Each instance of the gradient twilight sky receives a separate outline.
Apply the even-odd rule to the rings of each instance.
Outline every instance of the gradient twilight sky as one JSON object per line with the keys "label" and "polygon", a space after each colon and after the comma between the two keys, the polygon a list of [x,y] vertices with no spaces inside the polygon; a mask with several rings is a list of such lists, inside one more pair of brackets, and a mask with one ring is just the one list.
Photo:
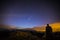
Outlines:
{"label": "gradient twilight sky", "polygon": [[54,1],[49,0],[51,1],[44,0],[46,1],[39,0],[41,1],[37,0],[2,0],[1,3],[1,8],[0,6],[1,10],[0,8],[1,11],[1,15],[0,15],[4,23],[10,25],[14,25],[18,27],[26,28],[30,28],[36,26],[40,26],[44,24],[56,22],[59,22],[60,20],[60,16],[59,18],[60,14],[60,4],[58,0],[52,0]]}

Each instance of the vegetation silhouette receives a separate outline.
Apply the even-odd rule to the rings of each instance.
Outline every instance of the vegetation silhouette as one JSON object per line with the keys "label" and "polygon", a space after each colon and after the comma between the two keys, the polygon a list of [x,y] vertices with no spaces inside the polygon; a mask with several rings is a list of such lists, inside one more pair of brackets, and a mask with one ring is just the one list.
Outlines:
{"label": "vegetation silhouette", "polygon": [[[8,29],[0,28],[0,40],[60,40],[60,32],[52,32],[52,30],[51,25],[50,27],[48,23],[46,27],[46,32],[40,32],[33,30],[28,30],[24,29],[26,30],[21,29],[9,30]],[[45,34],[46,34],[46,35],[45,36]]]}

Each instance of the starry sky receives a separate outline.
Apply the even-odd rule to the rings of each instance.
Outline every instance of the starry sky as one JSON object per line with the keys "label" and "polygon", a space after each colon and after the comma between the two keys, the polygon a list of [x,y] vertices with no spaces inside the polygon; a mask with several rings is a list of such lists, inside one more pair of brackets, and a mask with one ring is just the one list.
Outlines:
{"label": "starry sky", "polygon": [[60,4],[58,0],[49,0],[51,1],[45,0],[1,0],[0,3],[1,4],[0,11],[1,15],[0,16],[0,20],[1,22],[0,23],[8,24],[9,25],[13,25],[17,27],[28,28],[30,28],[36,26],[40,26],[48,23],[59,22],[60,22],[60,16],[59,18],[60,14]]}

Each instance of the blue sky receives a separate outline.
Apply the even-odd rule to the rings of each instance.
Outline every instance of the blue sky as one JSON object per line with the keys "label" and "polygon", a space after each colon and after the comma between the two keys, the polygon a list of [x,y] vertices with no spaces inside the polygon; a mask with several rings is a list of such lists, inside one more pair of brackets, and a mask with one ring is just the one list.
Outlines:
{"label": "blue sky", "polygon": [[[40,26],[45,24],[50,23],[56,22],[60,20],[59,17],[59,9],[58,11],[59,6],[58,5],[60,4],[54,3],[58,1],[56,1],[52,2],[54,1],[40,1],[34,0],[36,1],[31,0],[21,1],[23,0],[19,1],[18,0],[14,1],[13,0],[11,1],[3,1],[2,4],[2,12],[3,14],[2,15],[4,19],[4,22],[5,24],[14,25],[18,27],[26,28],[30,28],[36,26]],[[56,7],[56,5],[57,5],[57,6]]]}

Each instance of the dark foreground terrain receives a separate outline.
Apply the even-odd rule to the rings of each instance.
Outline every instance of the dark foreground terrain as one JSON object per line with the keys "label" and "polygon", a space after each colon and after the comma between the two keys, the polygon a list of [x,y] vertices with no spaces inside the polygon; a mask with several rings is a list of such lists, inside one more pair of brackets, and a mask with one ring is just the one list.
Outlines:
{"label": "dark foreground terrain", "polygon": [[[46,38],[46,33],[44,32],[39,32],[32,30],[20,30],[22,29],[18,30],[12,30],[0,29],[0,40],[46,40],[47,36]],[[54,35],[52,35],[54,40],[60,40],[60,32],[56,32],[52,33]]]}

